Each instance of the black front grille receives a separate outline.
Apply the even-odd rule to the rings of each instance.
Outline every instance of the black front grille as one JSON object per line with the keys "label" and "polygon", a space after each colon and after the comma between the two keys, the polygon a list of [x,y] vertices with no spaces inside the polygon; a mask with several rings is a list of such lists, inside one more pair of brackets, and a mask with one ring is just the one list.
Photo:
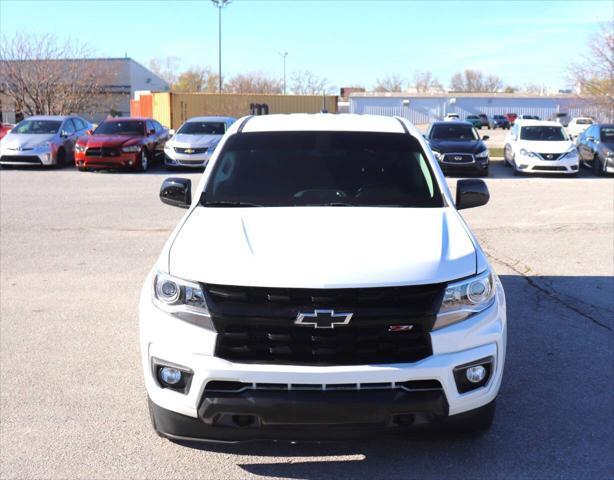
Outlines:
{"label": "black front grille", "polygon": [[88,148],[86,151],[86,156],[99,157],[116,157],[120,155],[120,151],[115,148],[103,147],[101,148]]}
{"label": "black front grille", "polygon": [[14,155],[4,155],[0,158],[0,162],[17,162],[27,164],[41,164],[42,162],[38,156]]}
{"label": "black front grille", "polygon": [[453,163],[470,163],[474,161],[473,154],[457,153],[453,153],[449,154],[444,154],[444,162]]}
{"label": "black front grille", "polygon": [[560,166],[535,166],[531,169],[533,170],[550,171],[567,171],[566,167]]}
{"label": "black front grille", "polygon": [[558,160],[562,153],[540,153],[539,155],[545,160],[552,161]]}
{"label": "black front grille", "polygon": [[[344,365],[415,362],[432,354],[430,332],[443,297],[444,284],[422,286],[345,289],[291,289],[205,285],[206,298],[218,335],[215,355],[236,362],[308,365]],[[313,315],[316,310],[323,311],[323,323],[316,322],[320,328],[314,328],[314,324],[302,325],[294,324],[299,314]],[[349,323],[343,325],[346,315],[352,313]],[[339,323],[330,328],[330,319]],[[341,317],[329,317],[332,311]],[[304,319],[313,323],[313,318]]]}
{"label": "black front grille", "polygon": [[184,148],[180,147],[175,147],[174,149],[176,153],[187,154],[199,154],[206,153],[208,149],[209,148],[192,148],[188,147]]}

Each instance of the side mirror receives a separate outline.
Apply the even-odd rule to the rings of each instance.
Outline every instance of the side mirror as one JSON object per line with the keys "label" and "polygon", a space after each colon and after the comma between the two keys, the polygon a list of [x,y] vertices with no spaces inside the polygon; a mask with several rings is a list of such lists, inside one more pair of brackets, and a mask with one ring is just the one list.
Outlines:
{"label": "side mirror", "polygon": [[487,135],[484,135],[482,138],[483,141],[485,141],[489,139],[491,137]]}
{"label": "side mirror", "polygon": [[164,180],[160,190],[160,198],[163,203],[173,206],[183,208],[189,208],[191,204],[191,181],[188,179],[176,177],[172,177]]}
{"label": "side mirror", "polygon": [[176,135],[174,134],[176,133],[175,129],[170,129],[168,132],[170,136]]}
{"label": "side mirror", "polygon": [[484,205],[489,202],[490,195],[486,184],[483,180],[475,179],[467,179],[457,181],[456,196],[456,208],[458,210],[476,207]]}
{"label": "side mirror", "polygon": [[61,130],[60,137],[63,138],[68,138],[69,135],[68,132],[67,132],[63,130],[62,132]]}
{"label": "side mirror", "polygon": [[586,139],[587,141],[594,142],[595,140],[594,136],[588,136]]}
{"label": "side mirror", "polygon": [[152,129],[148,131],[148,135],[152,135],[155,134],[155,129]]}
{"label": "side mirror", "polygon": [[86,136],[87,135],[89,136],[93,134],[93,130],[92,129],[88,129],[86,132]]}

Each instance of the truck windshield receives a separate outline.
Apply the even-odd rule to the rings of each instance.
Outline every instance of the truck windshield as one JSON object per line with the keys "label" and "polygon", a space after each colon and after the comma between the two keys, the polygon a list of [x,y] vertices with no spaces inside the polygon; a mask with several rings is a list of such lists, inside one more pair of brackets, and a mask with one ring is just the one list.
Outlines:
{"label": "truck windshield", "polygon": [[214,166],[201,203],[207,206],[264,206],[269,207],[292,206],[380,206],[403,207],[443,207],[443,199],[432,171],[417,140],[405,134],[350,132],[288,132],[244,133],[230,136]]}

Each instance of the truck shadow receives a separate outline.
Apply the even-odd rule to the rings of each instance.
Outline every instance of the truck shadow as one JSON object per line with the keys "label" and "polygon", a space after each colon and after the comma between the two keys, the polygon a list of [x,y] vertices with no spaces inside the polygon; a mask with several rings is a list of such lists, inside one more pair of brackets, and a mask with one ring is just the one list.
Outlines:
{"label": "truck shadow", "polygon": [[[402,436],[361,439],[340,443],[299,443],[295,444],[264,442],[232,445],[181,443],[188,447],[240,456],[239,465],[245,472],[269,478],[309,479],[314,478],[480,478],[488,477],[507,478],[584,478],[591,475],[606,479],[611,473],[611,433],[614,423],[611,415],[613,374],[612,323],[614,316],[614,276],[535,276],[503,275],[501,279],[505,288],[508,306],[508,339],[506,369],[498,401],[495,423],[489,432],[480,436],[457,436],[435,432],[415,432]],[[243,463],[247,455],[260,457],[257,462]]]}

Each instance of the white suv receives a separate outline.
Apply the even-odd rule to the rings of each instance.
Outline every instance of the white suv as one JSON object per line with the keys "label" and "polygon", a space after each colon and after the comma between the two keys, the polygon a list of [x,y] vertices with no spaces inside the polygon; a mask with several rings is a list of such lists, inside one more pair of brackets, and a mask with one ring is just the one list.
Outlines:
{"label": "white suv", "polygon": [[514,168],[514,174],[518,175],[524,173],[558,173],[576,175],[579,169],[579,159],[576,147],[561,124],[553,121],[523,120],[517,120],[506,137],[504,149],[504,161],[506,165]]}
{"label": "white suv", "polygon": [[388,430],[404,431],[412,425],[433,423],[474,431],[490,427],[503,372],[506,348],[506,308],[503,287],[458,210],[486,204],[489,197],[485,183],[479,179],[458,180],[455,201],[429,148],[419,131],[404,119],[380,116],[298,114],[245,117],[227,131],[193,195],[189,179],[168,178],[159,192],[163,202],[188,209],[145,282],[140,299],[140,337],[143,368],[153,426],[160,435],[173,439],[232,441],[260,439],[312,439],[353,438],[360,433]]}

